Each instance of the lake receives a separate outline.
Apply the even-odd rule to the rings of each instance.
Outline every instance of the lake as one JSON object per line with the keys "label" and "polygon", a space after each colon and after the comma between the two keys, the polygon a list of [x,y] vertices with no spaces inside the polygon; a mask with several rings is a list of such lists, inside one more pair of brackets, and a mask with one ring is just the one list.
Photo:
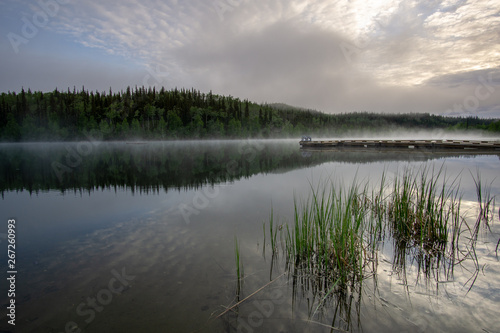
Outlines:
{"label": "lake", "polygon": [[[481,181],[483,198],[500,194],[500,152],[347,149],[335,151],[300,151],[298,140],[213,141],[107,143],[96,142],[62,143],[0,144],[1,271],[9,278],[8,256],[8,221],[15,220],[15,297],[7,296],[10,285],[3,280],[0,300],[3,308],[0,332],[333,332],[341,331],[392,332],[498,332],[500,325],[500,266],[497,247],[500,236],[499,210],[493,199],[489,203],[488,219],[476,225],[480,211],[476,184]],[[460,239],[453,250],[437,255],[435,251],[407,245],[403,249],[389,228],[373,239],[371,254],[366,246],[363,261],[368,259],[362,282],[353,289],[338,289],[338,285],[301,271],[281,250],[285,243],[283,232],[288,226],[293,229],[296,203],[299,209],[315,189],[350,186],[354,181],[370,189],[377,186],[385,176],[388,192],[396,176],[409,169],[417,173],[423,169],[442,174],[437,181],[455,187],[460,201]],[[9,324],[6,309],[15,300],[15,327]],[[274,254],[270,227],[271,213],[277,234]]]}

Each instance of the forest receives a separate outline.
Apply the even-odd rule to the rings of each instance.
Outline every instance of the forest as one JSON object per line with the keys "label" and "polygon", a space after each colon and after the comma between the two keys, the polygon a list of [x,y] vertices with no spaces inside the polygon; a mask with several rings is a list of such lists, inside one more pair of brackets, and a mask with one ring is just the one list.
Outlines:
{"label": "forest", "polygon": [[201,92],[194,89],[163,89],[137,87],[118,92],[98,92],[75,88],[60,92],[57,88],[53,92],[27,91],[2,93],[0,97],[0,141],[6,142],[55,141],[71,141],[80,140],[90,136],[104,140],[151,140],[229,138],[268,138],[299,137],[304,134],[326,137],[341,136],[353,131],[366,133],[402,129],[482,130],[500,133],[500,120],[474,117],[448,117],[426,113],[404,113],[394,114],[359,112],[329,114],[313,110],[300,109],[283,104],[259,104],[234,97]]}

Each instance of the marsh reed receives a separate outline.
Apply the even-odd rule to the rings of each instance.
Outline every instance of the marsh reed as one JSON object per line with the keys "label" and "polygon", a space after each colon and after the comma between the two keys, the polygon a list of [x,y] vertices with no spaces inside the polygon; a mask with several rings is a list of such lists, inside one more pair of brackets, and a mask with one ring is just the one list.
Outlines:
{"label": "marsh reed", "polygon": [[[298,295],[307,296],[309,319],[325,316],[332,318],[331,329],[349,331],[356,320],[360,324],[360,312],[364,281],[372,277],[376,286],[379,247],[388,241],[392,242],[392,271],[396,273],[404,285],[408,285],[407,268],[412,267],[410,275],[416,273],[417,284],[422,275],[428,281],[433,277],[437,284],[452,279],[455,266],[467,259],[473,260],[476,265],[476,271],[466,284],[474,285],[479,269],[475,245],[480,223],[488,227],[495,208],[495,198],[491,194],[490,187],[484,187],[478,174],[474,181],[476,185],[479,211],[476,224],[472,227],[467,224],[467,216],[461,211],[462,197],[458,178],[448,179],[443,165],[439,169],[424,167],[414,169],[407,167],[390,178],[383,171],[380,183],[372,186],[369,181],[359,182],[356,178],[349,184],[331,180],[320,181],[317,186],[310,184],[310,194],[305,200],[294,197],[294,208],[291,221],[276,219],[272,210],[267,224],[263,223],[264,243],[263,253],[265,257],[266,239],[270,244],[272,255],[269,281],[273,281],[273,269],[278,258],[285,263],[284,273],[291,280],[293,293],[292,304],[296,303]],[[241,290],[241,277],[238,246],[235,238],[235,248],[238,283],[238,300]],[[460,241],[466,231],[470,232],[470,238],[465,235],[465,241]],[[500,244],[500,239],[496,245],[496,252]]]}
{"label": "marsh reed", "polygon": [[240,249],[239,247],[237,238],[235,237],[234,241],[235,245],[235,254],[236,274],[237,279],[236,292],[237,300],[239,301],[241,294],[241,292],[243,280],[244,275],[243,266],[240,259]]}
{"label": "marsh reed", "polygon": [[[368,181],[362,183],[355,180],[349,185],[330,180],[315,187],[311,184],[311,193],[308,199],[300,202],[296,197],[294,203],[293,223],[287,223],[277,226],[272,211],[269,223],[269,232],[274,256],[282,250],[288,270],[298,281],[309,285],[311,291],[321,294],[320,299],[337,291],[360,292],[363,280],[376,274],[378,244],[388,238],[393,241],[394,253],[393,270],[405,275],[407,259],[411,257],[411,262],[428,278],[436,268],[444,265],[445,279],[449,278],[453,272],[455,257],[459,255],[458,245],[463,218],[460,211],[461,197],[457,178],[449,180],[446,176],[443,167],[437,170],[424,167],[416,170],[407,168],[390,179],[383,173],[380,183],[371,187]],[[442,278],[435,275],[437,280]]]}
{"label": "marsh reed", "polygon": [[[491,222],[494,218],[495,204],[495,196],[492,196],[491,191],[491,184],[484,186],[478,169],[475,175],[471,174],[475,184],[476,188],[477,201],[479,210],[477,218],[473,230],[473,240],[476,240],[480,230],[480,226],[483,225],[489,228]],[[500,218],[500,209],[499,211],[499,220]]]}
{"label": "marsh reed", "polygon": [[387,203],[388,220],[394,239],[403,240],[410,245],[419,246],[428,251],[443,251],[448,243],[450,232],[453,236],[452,243],[457,241],[460,218],[460,204],[459,187],[456,179],[451,182],[444,176],[442,167],[437,172],[425,168],[415,171],[407,168],[403,171],[402,175],[394,179],[392,192]]}
{"label": "marsh reed", "polygon": [[[398,247],[415,248],[429,255],[444,253],[447,248],[454,254],[460,233],[460,202],[459,187],[456,179],[451,182],[444,177],[442,168],[436,171],[424,168],[417,170],[406,169],[392,179],[392,187],[387,186],[385,172],[378,187],[370,188],[368,183],[361,184],[355,180],[349,186],[331,181],[316,187],[311,186],[311,194],[308,200],[300,203],[295,198],[293,222],[292,228],[287,224],[279,231],[285,234],[279,238],[284,240],[284,252],[288,264],[292,264],[303,273],[318,277],[328,277],[332,283],[339,281],[338,285],[343,287],[348,281],[361,283],[366,273],[365,266],[372,261],[377,242],[388,232],[395,241]],[[277,236],[278,231],[271,212],[269,228],[273,253],[279,250]]]}

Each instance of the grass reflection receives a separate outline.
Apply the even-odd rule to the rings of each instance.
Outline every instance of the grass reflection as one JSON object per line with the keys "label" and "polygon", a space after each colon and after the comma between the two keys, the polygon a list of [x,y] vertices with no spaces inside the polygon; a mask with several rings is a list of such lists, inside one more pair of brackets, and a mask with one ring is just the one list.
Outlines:
{"label": "grass reflection", "polygon": [[[328,181],[317,187],[311,186],[311,194],[308,200],[300,203],[295,198],[293,222],[276,225],[276,220],[271,212],[268,229],[271,242],[272,260],[271,271],[275,265],[274,259],[283,255],[286,271],[293,290],[292,302],[294,306],[305,299],[307,305],[309,320],[318,321],[334,330],[348,330],[360,325],[360,313],[364,282],[369,279],[377,280],[378,255],[385,244],[392,246],[392,270],[402,281],[405,286],[409,285],[408,276],[416,277],[416,284],[423,280],[427,286],[435,285],[437,293],[439,283],[453,280],[454,268],[468,258],[476,262],[476,271],[472,273],[469,290],[473,286],[478,270],[475,242],[478,226],[468,226],[466,216],[461,210],[461,195],[458,179],[447,179],[443,167],[438,170],[423,168],[417,170],[408,168],[397,174],[388,182],[385,174],[379,184],[373,187],[367,182],[362,183],[355,181],[347,186],[339,182]],[[475,179],[478,189],[479,215],[478,220],[485,221],[485,212],[492,213],[494,202],[489,191],[481,187],[481,182]]]}

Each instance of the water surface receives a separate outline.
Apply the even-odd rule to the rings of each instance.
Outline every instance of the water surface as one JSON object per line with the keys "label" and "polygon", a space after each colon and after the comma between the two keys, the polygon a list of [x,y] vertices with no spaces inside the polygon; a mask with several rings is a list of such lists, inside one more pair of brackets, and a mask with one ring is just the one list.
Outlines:
{"label": "water surface", "polygon": [[[335,296],[317,310],[315,295],[305,287],[295,287],[282,258],[272,258],[268,237],[264,243],[263,223],[267,223],[272,210],[278,224],[293,223],[294,201],[306,200],[312,188],[331,179],[350,184],[353,180],[377,184],[383,172],[390,178],[405,168],[444,168],[447,178],[460,182],[463,209],[472,224],[477,214],[476,193],[473,175],[479,174],[494,196],[499,194],[498,170],[500,154],[476,154],[470,152],[395,151],[387,150],[301,151],[297,141],[276,141],[165,142],[145,143],[65,143],[0,145],[0,180],[2,233],[6,233],[8,218],[17,220],[17,314],[15,330],[2,318],[0,329],[27,332],[77,332],[76,325],[83,332],[143,331],[148,332],[281,332],[330,332],[334,328],[356,331],[418,332],[423,331],[495,332],[499,326],[500,267],[495,249],[500,233],[497,210],[489,229],[482,228],[475,248],[481,269],[479,274],[474,275],[476,264],[467,258],[445,279],[435,271],[427,278],[419,272],[417,263],[409,255],[405,271],[393,263],[396,252],[390,238],[380,242],[376,275],[365,280],[360,298],[356,297],[348,308],[340,306]],[[235,236],[238,240],[244,272],[241,299],[272,281],[267,287],[221,317],[216,317],[236,301]],[[7,272],[7,256],[2,254],[0,269]],[[7,248],[5,238],[0,238],[0,246]],[[1,302],[7,304],[4,286]]]}

